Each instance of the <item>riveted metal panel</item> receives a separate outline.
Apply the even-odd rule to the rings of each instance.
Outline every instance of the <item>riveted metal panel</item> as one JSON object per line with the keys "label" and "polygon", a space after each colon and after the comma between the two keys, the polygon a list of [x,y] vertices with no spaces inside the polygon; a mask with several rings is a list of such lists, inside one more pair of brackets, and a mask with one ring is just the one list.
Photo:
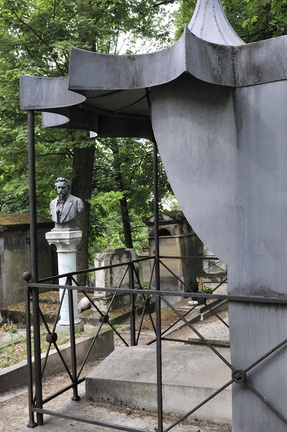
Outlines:
{"label": "riveted metal panel", "polygon": [[232,46],[243,45],[244,41],[238,36],[230,25],[226,17],[221,4],[219,0],[202,0],[197,2],[193,16],[188,26],[192,33],[196,35],[201,39],[207,41],[220,45],[227,45]]}
{"label": "riveted metal panel", "polygon": [[234,68],[236,72],[236,86],[246,86],[282,80],[287,79],[287,36],[280,37],[253,43],[240,47],[234,47]]}
{"label": "riveted metal panel", "polygon": [[200,39],[195,36],[187,30],[186,45],[186,69],[190,74],[199,79],[210,83],[228,86],[235,86],[235,78],[233,64],[233,50],[231,46],[219,45],[207,42]]}
{"label": "riveted metal panel", "polygon": [[97,89],[99,90],[114,89],[129,89],[144,88],[160,84],[164,82],[172,80],[185,71],[185,33],[177,43],[168,49],[149,54],[137,55],[106,55],[74,48],[71,52],[69,79],[69,88],[84,93],[89,90]]}

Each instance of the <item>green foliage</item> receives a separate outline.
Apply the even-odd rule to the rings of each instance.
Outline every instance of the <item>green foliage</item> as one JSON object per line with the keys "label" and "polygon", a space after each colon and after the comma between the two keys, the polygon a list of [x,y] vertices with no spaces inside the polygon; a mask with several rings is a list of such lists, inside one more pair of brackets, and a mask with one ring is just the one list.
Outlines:
{"label": "green foliage", "polygon": [[[95,252],[101,252],[108,247],[117,247],[124,246],[125,242],[120,203],[123,198],[127,200],[129,212],[129,220],[133,241],[133,247],[138,251],[147,250],[147,230],[142,221],[142,217],[151,215],[153,211],[153,145],[149,141],[123,138],[121,139],[107,139],[97,140],[95,156],[94,173],[95,188],[91,201],[91,222],[93,239],[91,251],[92,256]],[[159,163],[159,188],[160,198],[166,196],[170,191],[163,166]]]}
{"label": "green foliage", "polygon": [[[245,42],[252,42],[287,34],[287,0],[222,0],[222,4],[229,21],[236,32]],[[180,0],[179,9],[175,12],[176,40],[181,36],[184,28],[189,22],[195,7],[196,0]]]}
{"label": "green foliage", "polygon": [[[167,19],[167,9],[154,7],[154,1],[124,0],[117,1],[103,0],[78,0],[74,2],[67,0],[0,0],[0,55],[1,61],[0,100],[0,212],[29,212],[27,160],[27,123],[26,114],[19,110],[19,77],[24,74],[55,77],[68,75],[70,50],[72,46],[104,53],[118,54],[122,49],[129,53],[137,51],[140,39],[142,46],[147,43],[155,49],[163,46],[170,42],[170,25]],[[137,232],[136,226],[141,225],[139,206],[143,203],[143,213],[150,209],[151,163],[150,145],[142,146],[133,142],[128,152],[128,143],[116,145],[116,139],[113,143],[102,142],[96,146],[96,150],[93,185],[95,189],[91,201],[92,208],[91,219],[91,238],[100,248],[122,244],[123,234],[120,205],[124,197],[129,207],[130,221],[137,221],[132,229]],[[36,115],[36,157],[37,211],[43,215],[48,216],[49,202],[55,196],[54,181],[59,175],[72,178],[74,174],[76,149],[83,149],[91,145],[91,141],[86,132],[55,129],[43,130],[41,126],[41,117]],[[142,248],[142,235],[134,239],[138,249]],[[119,154],[115,155],[118,147]]]}
{"label": "green foliage", "polygon": [[174,21],[176,29],[175,36],[176,40],[180,38],[186,26],[190,21],[196,4],[196,0],[181,0],[179,3],[179,7],[174,13]]}
{"label": "green foliage", "polygon": [[287,34],[287,0],[265,0],[255,1],[245,0],[245,17],[242,23],[242,27],[246,32],[244,36],[246,41],[253,41],[266,39]]}
{"label": "green foliage", "polygon": [[170,192],[165,195],[166,196],[162,198],[161,202],[161,206],[163,210],[174,211],[181,211],[181,208],[174,195]]}
{"label": "green foliage", "polygon": [[[105,249],[115,247],[125,247],[125,242],[120,207],[120,202],[121,192],[110,192],[95,194],[91,201],[92,208],[91,211],[91,228],[93,240],[90,246],[90,250],[91,262],[95,253],[102,253]],[[143,213],[137,214],[131,206],[130,209],[130,220],[133,239],[133,247],[137,252],[146,251],[148,250],[147,236],[147,229],[141,218]]]}

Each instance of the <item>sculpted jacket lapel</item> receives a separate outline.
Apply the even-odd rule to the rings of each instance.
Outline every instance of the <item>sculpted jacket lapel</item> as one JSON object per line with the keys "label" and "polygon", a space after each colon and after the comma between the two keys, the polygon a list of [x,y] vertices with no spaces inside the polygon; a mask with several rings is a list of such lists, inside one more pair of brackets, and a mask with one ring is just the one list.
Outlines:
{"label": "sculpted jacket lapel", "polygon": [[70,209],[73,204],[73,198],[72,200],[69,196],[68,198],[64,205],[63,210],[62,216],[61,220],[62,218],[62,223],[66,221],[65,220],[68,214]]}

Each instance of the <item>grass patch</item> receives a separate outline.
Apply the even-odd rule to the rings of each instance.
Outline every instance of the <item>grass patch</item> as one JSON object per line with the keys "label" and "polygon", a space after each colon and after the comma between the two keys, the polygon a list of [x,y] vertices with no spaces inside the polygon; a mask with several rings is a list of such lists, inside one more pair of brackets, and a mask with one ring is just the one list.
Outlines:
{"label": "grass patch", "polygon": [[0,328],[1,332],[7,333],[7,337],[5,342],[0,343],[0,368],[8,367],[14,364],[23,359],[27,357],[26,350],[26,337],[22,334],[18,333],[18,327],[14,324],[9,323],[3,325]]}
{"label": "grass patch", "polygon": [[[2,369],[13,365],[23,360],[27,359],[26,335],[23,334],[23,330],[20,334],[19,330],[15,324],[5,324],[0,328],[0,332],[4,332],[8,334],[5,342],[0,343],[0,369]],[[47,331],[43,325],[40,332],[41,336],[41,351],[45,353],[48,349],[50,344],[46,341]],[[60,333],[59,332],[56,344],[59,346],[69,342],[70,338],[70,334]],[[80,333],[76,333],[76,338],[81,337],[86,335],[82,332]],[[51,344],[51,349],[54,349],[54,344]],[[33,339],[32,341],[32,348],[33,346]]]}

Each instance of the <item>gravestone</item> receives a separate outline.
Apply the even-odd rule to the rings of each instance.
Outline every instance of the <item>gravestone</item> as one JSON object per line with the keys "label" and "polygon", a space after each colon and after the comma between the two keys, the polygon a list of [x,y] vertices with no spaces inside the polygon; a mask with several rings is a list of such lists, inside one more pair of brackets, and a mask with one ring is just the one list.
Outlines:
{"label": "gravestone", "polygon": [[[165,211],[160,213],[158,222],[159,228],[159,252],[162,257],[162,261],[165,265],[160,265],[160,271],[161,289],[166,290],[171,290],[188,291],[197,290],[197,278],[203,270],[203,261],[199,259],[192,259],[187,257],[202,256],[203,250],[203,244],[194,231],[181,211]],[[144,222],[147,226],[150,255],[154,254],[155,243],[154,220],[154,216],[144,219]],[[181,280],[179,282],[174,275],[175,275]],[[152,260],[150,266],[154,265]]]}
{"label": "gravestone", "polygon": [[[99,288],[129,288],[129,273],[125,264],[137,258],[134,250],[125,248],[110,248],[101,254],[96,254],[94,261],[95,268],[99,269],[95,272],[95,286]],[[96,291],[95,293],[94,300],[97,306],[100,310],[105,311],[114,294],[103,291]],[[130,296],[126,294],[122,294],[120,293],[115,296],[113,303],[113,309],[119,308],[130,303]],[[100,269],[102,267],[114,266],[114,267]]]}
{"label": "gravestone", "polygon": [[[30,269],[30,239],[29,214],[0,214],[0,260],[1,264],[0,279],[0,307],[9,306],[24,301],[24,290],[28,284],[22,278],[23,272]],[[47,244],[45,240],[45,231],[53,226],[52,222],[48,219],[38,216],[37,221],[39,264],[39,274],[41,278],[50,276],[52,274],[52,269],[56,265],[53,252]]]}

